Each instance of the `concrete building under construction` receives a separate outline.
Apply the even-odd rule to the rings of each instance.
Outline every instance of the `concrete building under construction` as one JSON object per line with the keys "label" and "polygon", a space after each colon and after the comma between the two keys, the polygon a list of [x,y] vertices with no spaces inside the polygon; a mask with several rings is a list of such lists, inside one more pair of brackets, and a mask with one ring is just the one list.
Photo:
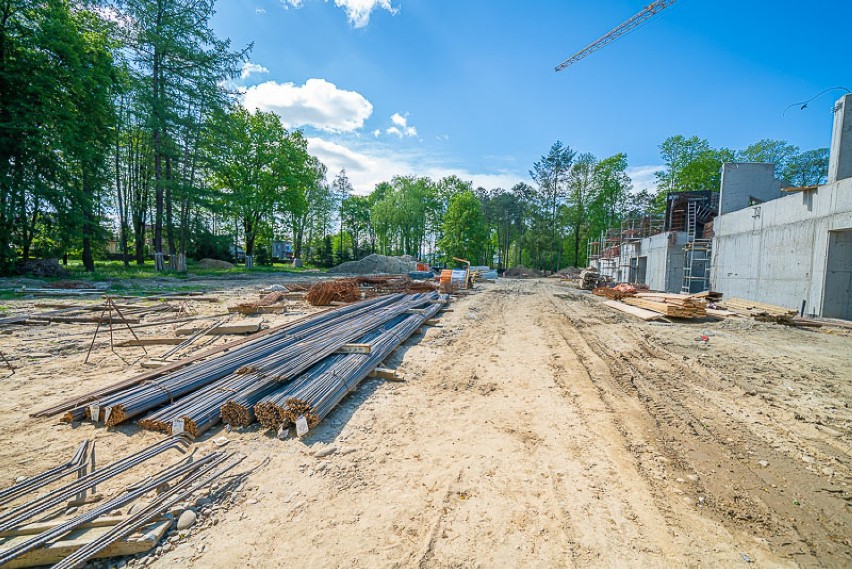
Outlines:
{"label": "concrete building under construction", "polygon": [[800,310],[809,315],[852,319],[852,95],[847,95],[836,102],[827,183],[819,186],[793,187],[775,177],[773,164],[747,163],[724,163],[722,169],[720,192],[678,192],[667,195],[665,216],[647,217],[626,221],[590,244],[589,257],[603,275],[615,281],[647,284],[651,289],[672,292],[694,293],[712,289],[733,296]]}

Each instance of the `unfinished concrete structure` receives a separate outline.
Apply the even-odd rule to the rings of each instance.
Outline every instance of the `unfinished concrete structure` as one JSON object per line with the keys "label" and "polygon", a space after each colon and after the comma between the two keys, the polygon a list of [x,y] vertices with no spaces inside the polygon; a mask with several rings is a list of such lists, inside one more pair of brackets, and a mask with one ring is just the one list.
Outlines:
{"label": "unfinished concrete structure", "polygon": [[711,281],[712,288],[725,294],[801,310],[807,314],[852,319],[852,95],[846,95],[837,102],[834,111],[834,122],[828,179],[825,185],[801,188],[786,197],[755,205],[717,217],[714,223],[713,259]]}

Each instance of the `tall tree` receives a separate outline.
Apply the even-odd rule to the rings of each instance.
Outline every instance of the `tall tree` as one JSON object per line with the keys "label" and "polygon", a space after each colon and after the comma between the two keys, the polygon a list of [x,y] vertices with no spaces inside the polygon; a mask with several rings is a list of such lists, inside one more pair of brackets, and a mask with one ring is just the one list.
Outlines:
{"label": "tall tree", "polygon": [[139,95],[146,126],[151,134],[151,147],[154,165],[154,250],[158,271],[163,269],[163,236],[164,218],[171,210],[170,190],[174,181],[182,172],[175,163],[180,159],[180,144],[176,141],[180,124],[206,115],[205,109],[192,108],[190,102],[214,109],[223,94],[220,84],[235,75],[247,52],[231,52],[229,41],[217,38],[210,25],[216,0],[123,0],[128,17],[128,40],[133,52],[132,62],[140,85],[145,86]]}
{"label": "tall tree", "polygon": [[[589,202],[593,199],[596,166],[598,161],[591,153],[583,153],[578,156],[572,166],[568,184],[569,191],[568,196],[568,213],[573,235],[573,266],[579,267],[581,254],[581,240],[587,240],[588,232],[588,214]],[[582,250],[585,251],[585,244]]]}
{"label": "tall tree", "polygon": [[736,154],[737,161],[744,162],[769,163],[774,165],[775,169],[775,175],[778,179],[783,177],[790,161],[799,152],[799,148],[784,141],[768,139],[762,139],[744,149]]}
{"label": "tall tree", "polygon": [[559,251],[561,251],[561,235],[558,216],[560,207],[564,202],[567,191],[567,183],[570,173],[572,164],[576,153],[567,146],[563,146],[562,141],[556,141],[551,147],[547,155],[542,156],[540,160],[535,162],[529,176],[538,184],[540,204],[542,208],[544,225],[549,228],[550,234],[548,257],[551,270],[555,271],[559,269]]}
{"label": "tall tree", "polygon": [[706,139],[700,139],[696,136],[688,138],[681,135],[677,135],[668,138],[660,145],[661,157],[666,168],[656,173],[658,191],[662,193],[673,191],[699,191],[703,190],[718,191],[720,187],[722,162],[732,162],[735,156],[732,150],[724,148],[718,149],[712,148]]}
{"label": "tall tree", "polygon": [[451,197],[443,223],[443,235],[439,242],[440,249],[444,252],[447,262],[451,261],[453,257],[459,257],[470,261],[475,264],[481,260],[483,248],[487,234],[487,230],[480,202],[476,195],[471,191],[464,191]]}
{"label": "tall tree", "polygon": [[794,185],[799,186],[817,185],[825,182],[828,174],[829,157],[830,153],[828,148],[821,148],[812,150],[801,152],[794,155],[789,159],[784,170],[782,177]]}
{"label": "tall tree", "polygon": [[276,204],[292,201],[298,192],[291,180],[293,153],[287,148],[294,143],[276,115],[259,111],[252,113],[236,105],[231,111],[218,113],[213,119],[206,140],[210,161],[208,165],[214,187],[220,191],[227,210],[240,220],[245,240],[246,267],[252,268],[256,241],[261,232],[269,227]]}

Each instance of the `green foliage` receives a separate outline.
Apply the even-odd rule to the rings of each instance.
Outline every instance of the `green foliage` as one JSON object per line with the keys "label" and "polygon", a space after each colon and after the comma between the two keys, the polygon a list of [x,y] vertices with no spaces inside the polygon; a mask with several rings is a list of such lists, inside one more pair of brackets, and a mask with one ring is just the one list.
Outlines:
{"label": "green foliage", "polygon": [[785,179],[795,186],[802,186],[815,185],[825,183],[828,173],[829,157],[830,153],[828,148],[821,148],[797,153],[789,158],[784,168],[783,177]]}
{"label": "green foliage", "polygon": [[719,191],[721,176],[721,166],[723,162],[730,162],[734,160],[735,154],[732,150],[724,148],[716,149],[711,147],[706,139],[700,139],[696,136],[688,138],[678,135],[667,138],[660,146],[661,155],[666,169],[656,173],[658,189],[662,192],[697,191]]}
{"label": "green foliage", "polygon": [[482,261],[482,254],[487,236],[487,229],[480,201],[472,191],[467,190],[456,194],[450,199],[442,225],[443,235],[438,242],[438,246],[443,253],[445,262],[450,263],[453,257],[459,257],[470,261],[475,264]]}

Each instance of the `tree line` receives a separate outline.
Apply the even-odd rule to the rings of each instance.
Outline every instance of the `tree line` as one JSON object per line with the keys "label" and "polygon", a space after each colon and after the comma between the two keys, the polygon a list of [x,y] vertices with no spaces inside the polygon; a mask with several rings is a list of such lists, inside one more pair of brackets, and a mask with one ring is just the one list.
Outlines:
{"label": "tree line", "polygon": [[95,260],[108,257],[107,244],[113,242],[113,256],[127,265],[153,262],[158,270],[186,270],[186,258],[245,256],[246,265],[270,263],[273,241],[290,242],[295,257],[322,267],[374,253],[410,255],[439,264],[455,257],[504,268],[518,264],[545,270],[584,265],[589,238],[631,216],[661,209],[666,191],[718,190],[721,162],[739,160],[775,163],[778,176],[797,186],[822,182],[827,169],[827,149],[803,151],[783,141],[762,140],[741,151],[712,147],[704,138],[672,136],[659,146],[664,169],[657,173],[657,192],[634,191],[627,170],[627,156],[621,153],[601,159],[557,142],[530,169],[530,180],[510,188],[481,188],[452,175],[440,180],[402,175],[378,184],[368,196],[356,195],[344,170],[331,176],[325,165],[309,153],[303,133],[285,129],[276,114],[241,108],[234,83],[252,46],[236,48],[211,30],[215,0],[0,0],[0,273],[13,272],[19,262],[36,257],[79,257],[87,271],[94,270]]}

